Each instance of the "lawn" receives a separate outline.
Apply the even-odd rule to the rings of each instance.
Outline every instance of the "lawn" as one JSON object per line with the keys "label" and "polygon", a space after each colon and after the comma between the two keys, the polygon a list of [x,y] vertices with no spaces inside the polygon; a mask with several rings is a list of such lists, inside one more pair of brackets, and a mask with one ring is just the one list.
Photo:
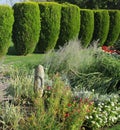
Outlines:
{"label": "lawn", "polygon": [[27,65],[32,66],[40,64],[40,60],[44,57],[44,54],[30,54],[26,56],[9,55],[6,55],[3,60],[3,64],[7,64],[5,65],[9,64],[17,66],[25,65],[26,66]]}

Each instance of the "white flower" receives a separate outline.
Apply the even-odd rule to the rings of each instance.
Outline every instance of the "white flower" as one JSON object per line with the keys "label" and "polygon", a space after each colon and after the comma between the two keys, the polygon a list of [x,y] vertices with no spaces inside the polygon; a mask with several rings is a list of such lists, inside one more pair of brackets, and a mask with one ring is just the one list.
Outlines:
{"label": "white flower", "polygon": [[114,102],[111,102],[111,105],[114,106]]}

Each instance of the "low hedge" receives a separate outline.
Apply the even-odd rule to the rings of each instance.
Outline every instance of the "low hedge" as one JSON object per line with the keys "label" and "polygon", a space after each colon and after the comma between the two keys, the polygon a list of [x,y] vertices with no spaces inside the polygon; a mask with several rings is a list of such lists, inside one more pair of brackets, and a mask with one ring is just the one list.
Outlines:
{"label": "low hedge", "polygon": [[12,32],[12,28],[14,20],[13,12],[12,8],[8,6],[4,6],[0,5],[0,57],[6,54],[10,45],[11,41]]}
{"label": "low hedge", "polygon": [[17,3],[13,6],[14,12],[15,22],[13,26],[13,40],[17,54],[21,55],[25,55],[29,53],[32,53],[35,49],[37,43],[39,39],[40,27],[41,29],[40,24],[40,13],[39,9],[38,4],[37,4],[33,2],[26,2],[24,3]]}
{"label": "low hedge", "polygon": [[90,43],[93,35],[94,27],[94,14],[92,10],[86,9],[82,9],[80,10],[81,18],[81,26],[79,36],[80,41],[81,39],[81,45],[82,43],[83,47],[87,47]]}
{"label": "low hedge", "polygon": [[58,39],[59,34],[60,30],[60,26],[61,10],[61,5],[57,3],[53,2],[40,2],[38,3],[39,7],[41,14],[40,12],[41,22],[41,31],[39,41],[37,47],[37,51],[41,53],[43,53],[48,51],[54,48]]}
{"label": "low hedge", "polygon": [[117,40],[119,36],[120,32],[120,11],[118,10],[109,10],[110,22],[109,31],[107,39],[105,44],[107,45],[111,45],[109,46],[113,45],[114,45],[114,44]]}
{"label": "low hedge", "polygon": [[94,10],[94,27],[93,40],[99,40],[99,46],[102,46],[104,43],[106,41],[109,29],[109,15],[107,10]]}
{"label": "low hedge", "polygon": [[74,39],[78,38],[80,27],[80,8],[78,6],[70,4],[62,4],[61,15],[61,25],[59,38],[57,42],[56,48],[59,48],[57,47],[62,46],[69,41]]}

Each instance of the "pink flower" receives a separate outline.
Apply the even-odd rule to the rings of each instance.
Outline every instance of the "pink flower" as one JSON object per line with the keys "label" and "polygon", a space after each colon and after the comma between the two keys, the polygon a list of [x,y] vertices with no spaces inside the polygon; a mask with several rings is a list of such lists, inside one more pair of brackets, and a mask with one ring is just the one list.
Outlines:
{"label": "pink flower", "polygon": [[47,90],[51,90],[51,86],[47,86]]}

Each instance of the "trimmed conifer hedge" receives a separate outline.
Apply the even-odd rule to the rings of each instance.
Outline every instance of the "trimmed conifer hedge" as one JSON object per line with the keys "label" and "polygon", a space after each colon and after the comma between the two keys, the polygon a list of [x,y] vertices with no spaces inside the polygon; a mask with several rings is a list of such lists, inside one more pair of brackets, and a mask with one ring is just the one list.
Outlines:
{"label": "trimmed conifer hedge", "polygon": [[94,27],[94,14],[92,10],[86,9],[82,9],[80,10],[81,18],[81,25],[80,29],[79,38],[81,41],[81,45],[82,43],[83,47],[87,47],[90,43],[93,35]]}
{"label": "trimmed conifer hedge", "polygon": [[119,36],[120,32],[120,11],[118,10],[109,10],[110,22],[109,31],[107,39],[105,44],[110,46],[113,45],[114,45],[114,44],[117,40]]}
{"label": "trimmed conifer hedge", "polygon": [[80,28],[80,8],[78,6],[70,4],[66,3],[68,4],[62,4],[61,15],[61,25],[59,38],[57,42],[56,48],[59,48],[57,47],[62,46],[66,43],[71,40],[73,40],[77,38],[78,39],[79,32]]}
{"label": "trimmed conifer hedge", "polygon": [[12,8],[8,6],[4,6],[0,5],[0,57],[6,54],[10,45],[11,41],[12,32],[12,28],[14,20],[13,12]]}
{"label": "trimmed conifer hedge", "polygon": [[15,21],[13,27],[13,40],[17,54],[21,55],[25,55],[29,53],[32,53],[35,49],[37,43],[39,39],[40,27],[41,29],[40,24],[40,13],[39,9],[38,4],[34,3],[35,2],[28,2],[24,3],[16,3],[13,7],[14,11],[14,15]]}
{"label": "trimmed conifer hedge", "polygon": [[41,31],[39,41],[37,47],[37,51],[41,53],[47,52],[52,49],[54,49],[55,46],[59,35],[60,30],[60,26],[61,12],[61,5],[57,3],[53,2],[40,2],[38,3],[39,7],[41,14],[40,12],[41,22]]}
{"label": "trimmed conifer hedge", "polygon": [[106,41],[109,29],[109,15],[107,10],[94,10],[94,27],[93,40],[98,40],[99,38],[99,46],[102,46],[104,43]]}

